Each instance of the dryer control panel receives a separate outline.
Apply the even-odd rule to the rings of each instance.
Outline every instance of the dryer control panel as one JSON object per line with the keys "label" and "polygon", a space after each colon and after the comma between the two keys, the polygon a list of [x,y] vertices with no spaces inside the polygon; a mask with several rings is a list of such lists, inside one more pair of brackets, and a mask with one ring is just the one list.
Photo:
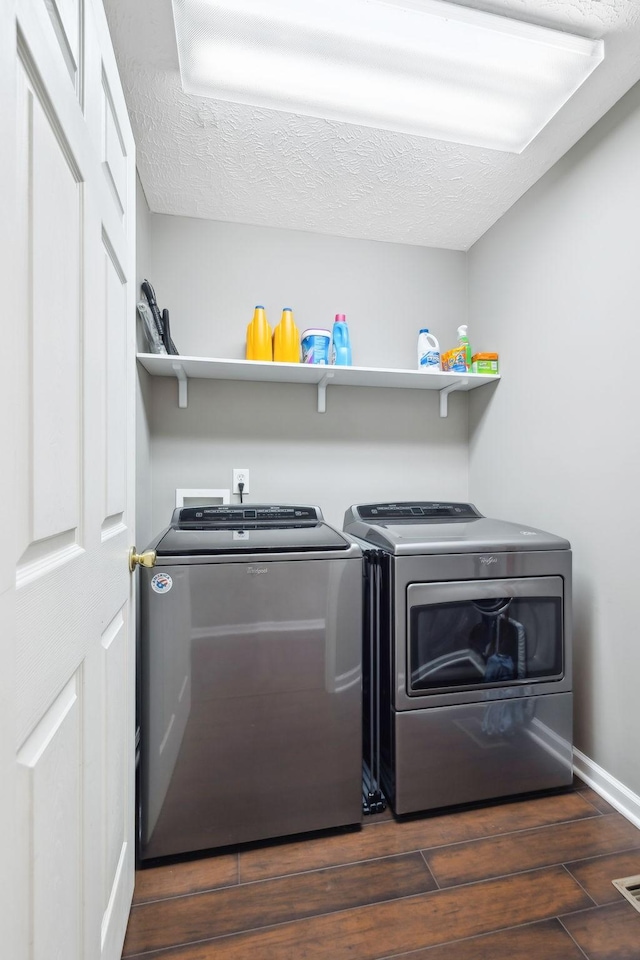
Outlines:
{"label": "dryer control panel", "polygon": [[396,522],[405,520],[413,522],[428,521],[446,522],[448,520],[464,520],[481,518],[483,516],[471,503],[418,501],[414,502],[403,502],[381,503],[360,505],[354,508],[359,518],[376,523],[385,522]]}

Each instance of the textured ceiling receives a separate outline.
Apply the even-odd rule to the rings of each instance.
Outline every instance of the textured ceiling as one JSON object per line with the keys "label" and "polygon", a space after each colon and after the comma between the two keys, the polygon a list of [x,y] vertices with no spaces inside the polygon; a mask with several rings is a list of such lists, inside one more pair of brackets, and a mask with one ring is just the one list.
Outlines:
{"label": "textured ceiling", "polygon": [[467,0],[466,5],[605,41],[605,60],[523,153],[516,155],[228,103],[182,93],[170,0],[104,0],[137,145],[137,165],[150,208],[154,212],[462,250],[466,250],[640,78],[640,0]]}

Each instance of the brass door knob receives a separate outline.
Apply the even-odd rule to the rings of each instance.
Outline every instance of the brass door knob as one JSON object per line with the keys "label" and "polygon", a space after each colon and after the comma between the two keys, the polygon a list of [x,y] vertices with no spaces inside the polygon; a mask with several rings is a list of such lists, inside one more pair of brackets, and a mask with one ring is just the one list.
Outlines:
{"label": "brass door knob", "polygon": [[136,565],[140,565],[149,568],[154,567],[156,562],[156,550],[147,550],[140,554],[137,553],[134,545],[129,552],[129,569],[132,573],[135,569]]}

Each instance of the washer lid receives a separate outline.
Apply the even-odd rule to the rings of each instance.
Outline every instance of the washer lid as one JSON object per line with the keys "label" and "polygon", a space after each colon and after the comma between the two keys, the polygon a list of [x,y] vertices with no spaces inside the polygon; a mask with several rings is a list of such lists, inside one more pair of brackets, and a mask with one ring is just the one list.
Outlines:
{"label": "washer lid", "polygon": [[[344,531],[395,555],[422,555],[441,554],[515,552],[570,549],[570,544],[566,539],[529,526],[483,517],[472,504],[426,504],[422,502],[397,504],[369,504],[350,508],[345,517]],[[425,507],[448,507],[444,517]],[[423,510],[422,516],[412,512],[417,505]],[[395,518],[390,513],[392,508],[399,511]]]}
{"label": "washer lid", "polygon": [[170,528],[156,547],[157,556],[202,556],[222,554],[288,553],[348,550],[353,546],[337,531],[324,522],[319,522],[310,526],[306,525],[298,528],[289,525],[281,527],[249,524],[223,529],[202,528],[198,529]]}
{"label": "washer lid", "polygon": [[323,521],[320,509],[316,507],[281,505],[246,505],[238,506],[217,505],[176,509],[172,518],[172,525],[160,539],[155,549],[158,557],[176,557],[271,553],[347,551],[353,546],[341,533]]}

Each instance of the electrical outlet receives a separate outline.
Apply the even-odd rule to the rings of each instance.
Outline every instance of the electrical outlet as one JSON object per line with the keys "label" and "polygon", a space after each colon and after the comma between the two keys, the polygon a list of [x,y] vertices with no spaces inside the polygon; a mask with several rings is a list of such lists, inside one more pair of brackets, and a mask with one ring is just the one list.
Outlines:
{"label": "electrical outlet", "polygon": [[235,495],[240,493],[239,487],[239,483],[244,482],[243,495],[249,493],[249,468],[233,468],[233,476],[232,491]]}

